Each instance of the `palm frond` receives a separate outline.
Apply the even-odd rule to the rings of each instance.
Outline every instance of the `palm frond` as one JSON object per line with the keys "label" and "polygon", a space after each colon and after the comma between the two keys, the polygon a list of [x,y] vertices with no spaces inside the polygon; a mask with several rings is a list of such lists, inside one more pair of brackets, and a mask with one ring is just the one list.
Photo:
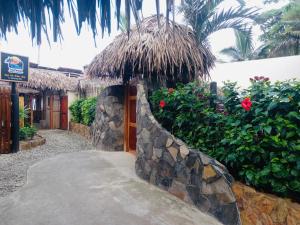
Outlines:
{"label": "palm frond", "polygon": [[248,28],[246,19],[253,19],[257,14],[257,9],[249,8],[238,7],[236,8],[231,8],[227,10],[223,10],[219,13],[215,13],[212,18],[211,18],[207,21],[207,25],[202,33],[202,39],[206,39],[211,34],[217,31],[230,28],[241,31],[242,32],[246,32],[250,29]]}
{"label": "palm frond", "polygon": [[[98,32],[98,25],[97,21],[100,17],[100,29],[102,33],[106,32],[111,33],[111,6],[112,2],[115,2],[116,12],[116,20],[119,28],[120,18],[121,1],[125,3],[126,19],[128,22],[127,30],[130,31],[130,17],[132,13],[138,26],[140,20],[139,16],[139,12],[142,8],[143,0],[64,0],[8,0],[10,1],[0,0],[0,38],[6,38],[6,33],[13,31],[18,32],[18,26],[20,22],[29,23],[31,37],[39,46],[41,43],[41,36],[43,31],[48,37],[48,27],[51,27],[53,34],[53,40],[57,41],[58,38],[62,38],[62,34],[61,25],[64,21],[64,1],[67,5],[69,10],[69,16],[72,17],[76,28],[77,34],[80,34],[83,23],[87,23],[93,33],[94,39]],[[159,1],[157,0],[157,6],[159,9]],[[46,18],[50,21],[46,23]]]}
{"label": "palm frond", "polygon": [[239,61],[243,60],[241,59],[239,51],[234,47],[227,47],[229,48],[225,48],[220,51],[220,53],[228,56],[232,58],[234,62],[235,61]]}

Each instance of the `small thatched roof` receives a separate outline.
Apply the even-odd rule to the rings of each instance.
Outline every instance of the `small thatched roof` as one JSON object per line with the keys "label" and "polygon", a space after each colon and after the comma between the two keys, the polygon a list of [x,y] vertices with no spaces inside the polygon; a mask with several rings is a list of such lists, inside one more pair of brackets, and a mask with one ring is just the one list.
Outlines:
{"label": "small thatched roof", "polygon": [[131,32],[129,37],[124,33],[118,35],[112,43],[96,56],[86,70],[86,75],[93,78],[102,76],[102,75],[120,78],[121,76],[125,82],[131,78],[138,74],[143,74],[144,78],[152,80],[165,81],[176,81],[187,82],[193,80],[196,76],[207,77],[209,69],[214,65],[214,57],[208,49],[202,46],[197,44],[193,31],[186,26],[174,23],[171,20],[168,25],[165,19],[160,19],[160,26],[158,26],[157,17],[153,16],[143,20],[138,30],[136,26]]}
{"label": "small thatched roof", "polygon": [[77,87],[78,91],[87,90],[92,90],[90,91],[96,90],[103,89],[109,86],[114,85],[120,84],[123,82],[119,79],[114,79],[107,77],[109,78],[98,78],[90,79],[82,78],[84,79],[79,79]]}
{"label": "small thatched roof", "polygon": [[62,90],[66,91],[67,90],[75,90],[77,86],[78,80],[79,79],[67,77],[65,74],[58,71],[52,70],[40,69],[34,68],[30,68],[29,71],[29,80],[28,82],[20,83],[19,85],[20,87],[29,88],[40,90],[54,90],[58,91]]}

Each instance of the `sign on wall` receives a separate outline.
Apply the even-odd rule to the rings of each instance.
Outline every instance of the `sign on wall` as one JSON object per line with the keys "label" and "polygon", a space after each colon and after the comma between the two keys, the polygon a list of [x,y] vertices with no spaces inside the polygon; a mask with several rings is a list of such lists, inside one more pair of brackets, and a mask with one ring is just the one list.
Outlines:
{"label": "sign on wall", "polygon": [[1,80],[5,81],[22,82],[26,82],[28,81],[29,69],[29,58],[23,56],[12,54],[1,52],[0,55],[1,66],[0,68]]}

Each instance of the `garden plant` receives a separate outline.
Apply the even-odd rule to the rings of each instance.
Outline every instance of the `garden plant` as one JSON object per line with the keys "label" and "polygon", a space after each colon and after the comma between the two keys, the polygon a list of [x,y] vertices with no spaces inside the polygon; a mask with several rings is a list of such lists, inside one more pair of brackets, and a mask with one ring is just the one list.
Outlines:
{"label": "garden plant", "polygon": [[89,98],[76,100],[71,104],[70,108],[72,119],[73,122],[80,123],[85,125],[90,126],[94,120],[96,111],[96,107],[97,99],[96,97],[91,97]]}
{"label": "garden plant", "polygon": [[300,91],[300,82],[293,80],[282,82],[271,83],[267,77],[256,77],[252,79],[250,87],[241,91],[237,88],[237,84],[229,82],[225,83],[218,98],[213,101],[217,104],[211,104],[213,96],[210,94],[208,84],[199,85],[192,83],[185,85],[180,84],[174,89],[163,88],[152,93],[150,100],[153,114],[165,128],[192,147],[206,153],[225,164],[235,178],[255,187],[259,190],[274,193],[280,196],[287,196],[300,202]]}

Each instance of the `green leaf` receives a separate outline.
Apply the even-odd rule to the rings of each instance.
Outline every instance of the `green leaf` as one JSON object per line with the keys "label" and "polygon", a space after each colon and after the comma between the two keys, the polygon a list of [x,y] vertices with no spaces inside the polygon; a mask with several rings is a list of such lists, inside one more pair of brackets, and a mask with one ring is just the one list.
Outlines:
{"label": "green leaf", "polygon": [[278,103],[274,102],[271,102],[268,107],[267,109],[268,111],[272,111],[274,109],[278,106]]}
{"label": "green leaf", "polygon": [[264,131],[268,134],[271,134],[272,128],[271,126],[266,126],[268,127],[264,127]]}
{"label": "green leaf", "polygon": [[300,151],[300,145],[297,145],[292,148],[295,150]]}
{"label": "green leaf", "polygon": [[286,137],[286,138],[290,138],[296,135],[297,134],[293,131],[289,131],[291,132],[287,132]]}

